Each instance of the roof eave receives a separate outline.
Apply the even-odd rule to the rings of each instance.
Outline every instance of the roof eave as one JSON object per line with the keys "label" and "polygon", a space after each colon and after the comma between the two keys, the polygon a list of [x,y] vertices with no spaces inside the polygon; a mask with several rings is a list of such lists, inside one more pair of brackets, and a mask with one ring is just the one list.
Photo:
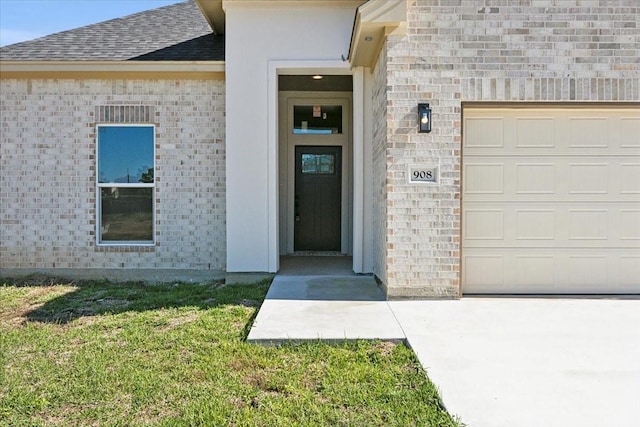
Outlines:
{"label": "roof eave", "polygon": [[39,61],[27,60],[23,61],[15,60],[0,60],[0,73],[7,72],[15,73],[20,72],[162,72],[185,73],[193,72],[198,73],[209,72],[220,73],[225,71],[225,61],[138,61],[134,60],[126,61]]}
{"label": "roof eave", "polygon": [[198,6],[215,33],[221,35],[225,33],[225,25],[226,17],[223,8],[223,0],[195,0]]}
{"label": "roof eave", "polygon": [[406,0],[370,0],[357,9],[355,20],[353,28],[349,53],[349,62],[353,66],[373,67],[387,35],[399,35],[406,35]]}

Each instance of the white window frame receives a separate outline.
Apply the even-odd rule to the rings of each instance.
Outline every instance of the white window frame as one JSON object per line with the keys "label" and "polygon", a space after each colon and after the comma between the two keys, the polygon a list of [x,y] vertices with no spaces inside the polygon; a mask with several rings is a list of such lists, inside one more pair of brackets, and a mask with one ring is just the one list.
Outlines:
{"label": "white window frame", "polygon": [[[156,125],[147,123],[104,123],[96,125],[95,163],[96,191],[96,245],[101,247],[110,246],[155,246],[156,242],[156,202],[155,187],[156,178],[155,174],[156,168]],[[152,135],[154,183],[99,183],[99,149],[100,145],[99,134],[100,127],[148,127],[153,129]],[[102,188],[115,188],[151,188],[152,206],[152,240],[148,241],[101,241],[102,211]]]}

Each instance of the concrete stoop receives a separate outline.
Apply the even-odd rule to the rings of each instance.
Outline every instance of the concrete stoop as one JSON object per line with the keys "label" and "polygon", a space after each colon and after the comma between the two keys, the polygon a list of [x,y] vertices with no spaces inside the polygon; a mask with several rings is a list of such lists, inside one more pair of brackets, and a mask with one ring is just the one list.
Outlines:
{"label": "concrete stoop", "polygon": [[336,341],[358,339],[377,339],[404,342],[406,337],[384,297],[383,293],[372,276],[341,275],[333,276],[288,276],[278,275],[274,279],[247,338],[248,342],[265,343],[275,343],[284,341],[311,340]]}

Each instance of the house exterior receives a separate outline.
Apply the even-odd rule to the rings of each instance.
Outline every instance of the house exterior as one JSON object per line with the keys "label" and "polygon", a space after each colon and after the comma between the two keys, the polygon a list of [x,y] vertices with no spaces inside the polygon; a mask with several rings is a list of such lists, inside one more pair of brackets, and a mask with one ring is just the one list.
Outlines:
{"label": "house exterior", "polygon": [[277,272],[283,254],[342,254],[353,257],[353,272],[376,275],[388,298],[456,298],[465,293],[619,294],[640,293],[640,7],[635,0],[322,0],[192,0],[0,49],[0,269],[174,269],[237,272]]}

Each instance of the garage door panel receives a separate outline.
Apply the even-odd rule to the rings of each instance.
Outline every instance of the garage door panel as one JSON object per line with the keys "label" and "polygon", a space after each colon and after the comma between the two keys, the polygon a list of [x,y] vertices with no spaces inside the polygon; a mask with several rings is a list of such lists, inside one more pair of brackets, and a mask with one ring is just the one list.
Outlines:
{"label": "garage door panel", "polygon": [[589,148],[609,148],[608,127],[608,121],[606,117],[568,117],[569,128],[568,143],[569,148]]}
{"label": "garage door panel", "polygon": [[632,195],[640,195],[640,163],[633,163],[621,162],[619,170],[620,175],[617,180],[619,183],[619,194],[623,195],[627,194]]}
{"label": "garage door panel", "polygon": [[463,270],[466,276],[465,283],[471,286],[476,286],[485,289],[499,291],[504,288],[505,284],[504,275],[505,271],[504,258],[503,254],[490,255],[476,254],[478,255],[468,254],[463,258]]}
{"label": "garage door panel", "polygon": [[495,194],[504,195],[504,167],[503,163],[497,162],[480,162],[471,162],[465,166],[465,175],[467,178],[464,182],[464,191],[468,194]]}
{"label": "garage door panel", "polygon": [[583,289],[596,288],[609,282],[609,268],[608,257],[603,255],[571,255],[569,258],[568,268],[569,274],[569,285],[572,287],[579,287]]}
{"label": "garage door panel", "polygon": [[522,162],[518,162],[514,164],[515,172],[515,180],[513,192],[517,195],[525,195],[529,197],[533,195],[552,195],[556,193],[556,164],[547,162],[532,162],[526,163]]}
{"label": "garage door panel", "polygon": [[504,241],[504,233],[505,229],[504,220],[504,210],[499,208],[485,207],[487,208],[467,209],[464,215],[464,237],[466,240],[484,242],[482,244],[487,244],[486,241]]}
{"label": "garage door panel", "polygon": [[465,120],[465,132],[474,137],[466,138],[464,148],[470,150],[475,150],[503,148],[504,134],[504,119],[501,117],[488,117],[483,115],[482,117],[470,117]]}
{"label": "garage door panel", "polygon": [[584,202],[561,205],[530,202],[512,202],[508,203],[473,203],[471,208],[466,204],[463,210],[462,231],[464,247],[511,248],[533,247],[538,248],[636,248],[640,246],[640,208],[637,209],[626,203]]}
{"label": "garage door panel", "polygon": [[560,229],[555,240],[557,247],[587,247],[640,249],[640,241],[637,237],[640,226],[640,216],[636,209],[627,209],[631,204],[623,203],[589,202],[574,203],[558,209],[558,225]]}
{"label": "garage door panel", "polygon": [[569,170],[569,182],[568,194],[609,194],[609,184],[610,186],[609,175],[610,164],[606,162],[596,163],[571,162],[568,166]]}
{"label": "garage door panel", "polygon": [[544,201],[552,203],[568,203],[586,201],[620,201],[637,203],[640,198],[640,163],[632,162],[633,156],[610,156],[606,158],[590,157],[581,158],[560,156],[552,157],[532,156],[528,157],[504,156],[465,156],[463,171],[463,189],[465,201]]}
{"label": "garage door panel", "polygon": [[540,240],[550,242],[555,240],[556,236],[556,221],[557,213],[555,209],[551,209],[529,208],[531,209],[516,208],[514,213],[515,215],[515,224],[514,239],[519,242],[534,240]]}
{"label": "garage door panel", "polygon": [[559,294],[586,293],[640,293],[640,253],[636,256],[630,256],[622,250],[611,250],[604,253],[598,249],[557,249],[553,250],[537,249],[502,249],[484,250],[473,249],[465,251],[462,260],[462,274],[466,289],[465,293],[512,293],[516,294],[539,293]]}
{"label": "garage door panel", "polygon": [[491,155],[497,153],[509,155],[546,155],[551,151],[556,155],[573,155],[578,154],[599,155],[624,154],[640,147],[640,118],[634,116],[628,111],[613,112],[609,110],[605,112],[588,110],[565,110],[551,109],[547,111],[543,109],[531,110],[523,109],[518,111],[501,109],[497,109],[485,113],[466,111],[464,122],[464,141],[463,148],[468,155]]}
{"label": "garage door panel", "polygon": [[640,280],[640,253],[636,256],[621,256],[619,261],[620,275],[620,289],[634,291],[637,293],[640,292],[640,284],[638,284],[638,280]]}
{"label": "garage door panel", "polygon": [[615,132],[619,134],[620,144],[621,148],[628,148],[632,149],[636,148],[640,148],[640,117],[621,117]]}
{"label": "garage door panel", "polygon": [[514,255],[515,260],[515,274],[514,283],[517,287],[526,289],[528,291],[534,290],[541,291],[548,288],[553,287],[556,281],[556,261],[554,257],[550,255],[534,255],[528,254],[524,255]]}
{"label": "garage door panel", "polygon": [[640,209],[620,209],[618,212],[618,219],[613,221],[612,227],[619,236],[620,239],[624,241],[639,241],[634,244],[640,245]]}
{"label": "garage door panel", "polygon": [[556,144],[555,131],[556,123],[555,118],[551,117],[515,117],[515,149],[526,149],[525,151],[532,149],[544,149],[555,148]]}
{"label": "garage door panel", "polygon": [[[609,239],[608,232],[608,209],[568,209],[567,223],[569,234],[568,239],[572,241],[591,241],[595,240],[600,241],[605,241]],[[581,242],[580,246],[588,245],[587,242]]]}

